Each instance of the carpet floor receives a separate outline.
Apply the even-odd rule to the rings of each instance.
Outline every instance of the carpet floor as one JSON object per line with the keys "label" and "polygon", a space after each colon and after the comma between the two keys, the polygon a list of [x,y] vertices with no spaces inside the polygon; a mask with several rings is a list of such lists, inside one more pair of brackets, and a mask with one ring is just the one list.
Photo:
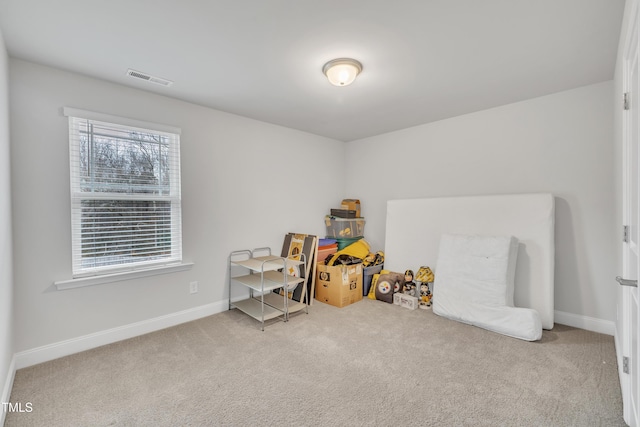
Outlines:
{"label": "carpet floor", "polygon": [[621,396],[613,337],[557,324],[537,342],[526,342],[438,317],[429,310],[413,310],[366,299],[341,309],[315,301],[308,314],[298,312],[286,323],[279,321],[267,325],[262,333],[258,323],[239,311],[233,310],[16,371],[11,401],[31,404],[32,412],[7,413],[5,426],[430,426],[624,426]]}

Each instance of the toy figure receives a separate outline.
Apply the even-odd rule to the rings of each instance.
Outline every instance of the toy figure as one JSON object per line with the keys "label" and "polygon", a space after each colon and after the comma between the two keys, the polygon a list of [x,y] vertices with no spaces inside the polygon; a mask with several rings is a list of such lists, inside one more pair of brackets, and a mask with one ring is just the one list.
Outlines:
{"label": "toy figure", "polygon": [[420,284],[420,297],[419,308],[424,309],[429,309],[431,306],[431,291],[428,283],[426,282]]}
{"label": "toy figure", "polygon": [[404,294],[409,294],[407,295],[415,296],[416,290],[416,286],[413,280],[414,276],[414,275],[413,271],[409,269],[405,271],[405,282],[402,290]]}

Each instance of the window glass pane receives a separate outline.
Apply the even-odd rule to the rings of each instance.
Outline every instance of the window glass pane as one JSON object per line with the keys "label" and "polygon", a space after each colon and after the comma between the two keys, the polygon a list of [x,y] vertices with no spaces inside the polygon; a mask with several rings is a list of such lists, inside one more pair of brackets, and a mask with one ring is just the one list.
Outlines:
{"label": "window glass pane", "polygon": [[79,140],[80,174],[80,189],[84,192],[93,192],[163,194],[170,194],[170,177],[169,142],[166,136],[87,123],[86,130],[80,130]]}
{"label": "window glass pane", "polygon": [[82,200],[81,227],[82,231],[81,238],[82,268],[92,268],[118,264],[127,264],[166,258],[171,256],[171,202],[164,201],[108,200]]}

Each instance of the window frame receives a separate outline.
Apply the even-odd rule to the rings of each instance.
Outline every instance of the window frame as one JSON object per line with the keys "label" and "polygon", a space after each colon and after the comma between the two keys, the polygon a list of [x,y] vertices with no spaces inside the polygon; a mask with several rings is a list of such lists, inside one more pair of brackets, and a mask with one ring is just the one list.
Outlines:
{"label": "window frame", "polygon": [[[71,222],[72,268],[72,279],[55,282],[58,289],[64,289],[121,280],[166,272],[179,271],[190,267],[191,263],[182,263],[182,218],[180,151],[180,140],[181,130],[175,127],[67,107],[63,107],[63,114],[68,117],[69,127],[69,138]],[[129,194],[105,193],[90,193],[81,191],[80,158],[78,133],[73,123],[75,119],[85,120],[134,131],[138,131],[166,136],[170,137],[169,146],[171,162],[174,167],[170,168],[169,195],[151,195],[147,193]],[[80,206],[83,200],[101,200],[99,199],[118,200],[139,200],[143,201],[158,200],[170,202],[171,231],[171,254],[166,258],[136,262],[123,262],[112,265],[86,268],[80,267],[82,246],[80,239],[82,211]]]}

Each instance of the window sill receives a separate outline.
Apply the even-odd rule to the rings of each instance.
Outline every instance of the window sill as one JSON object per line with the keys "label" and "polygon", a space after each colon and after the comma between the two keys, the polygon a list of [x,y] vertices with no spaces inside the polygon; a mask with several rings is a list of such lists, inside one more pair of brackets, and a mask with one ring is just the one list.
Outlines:
{"label": "window sill", "polygon": [[64,290],[96,285],[150,276],[170,273],[192,269],[193,263],[181,263],[179,264],[169,265],[131,271],[122,272],[107,274],[96,276],[91,276],[54,282],[54,286],[59,290]]}

